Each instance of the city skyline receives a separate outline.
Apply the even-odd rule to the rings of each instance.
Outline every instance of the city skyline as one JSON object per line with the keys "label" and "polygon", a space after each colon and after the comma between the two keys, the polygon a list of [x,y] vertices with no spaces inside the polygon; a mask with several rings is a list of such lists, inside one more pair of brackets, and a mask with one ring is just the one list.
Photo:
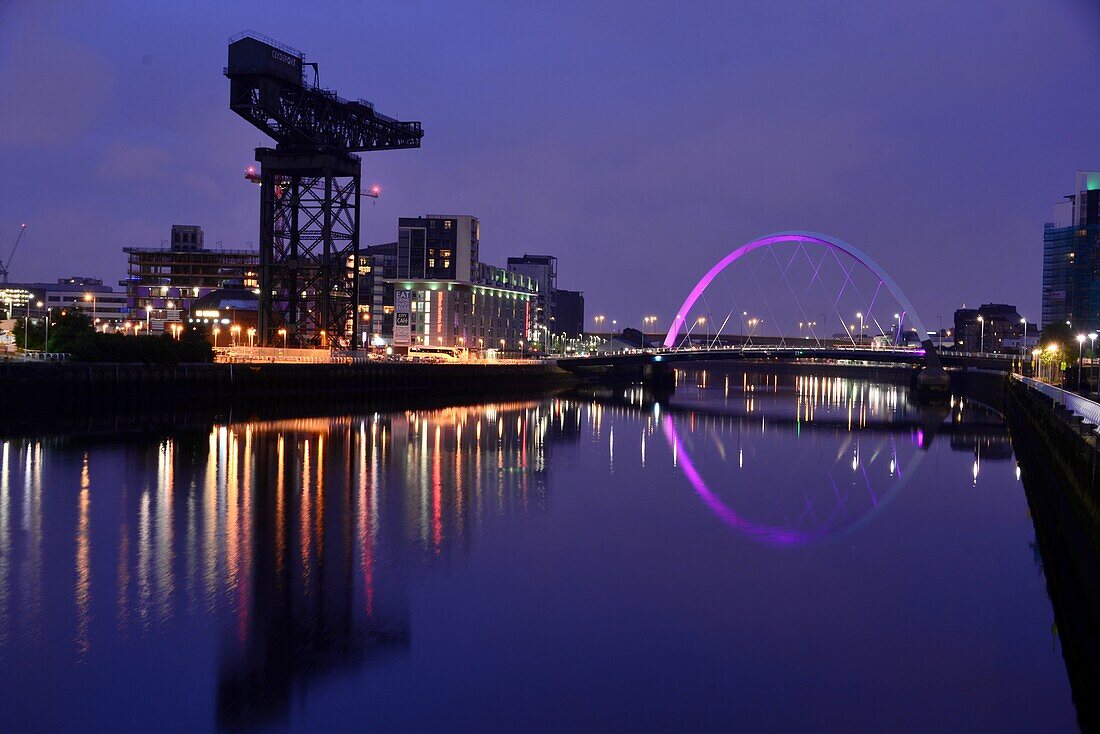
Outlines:
{"label": "city skyline", "polygon": [[[838,236],[867,250],[907,289],[927,322],[948,315],[963,302],[1008,302],[1037,320],[1041,289],[1042,227],[1080,169],[1100,167],[1090,142],[1099,102],[1080,92],[1069,70],[1096,62],[1100,9],[1068,0],[1058,3],[1018,2],[1008,11],[993,3],[877,13],[871,3],[850,2],[827,10],[794,2],[750,10],[711,7],[707,23],[645,4],[624,15],[607,4],[589,9],[562,5],[533,19],[505,6],[374,8],[370,17],[344,6],[306,19],[276,8],[208,8],[198,20],[174,9],[115,4],[106,8],[9,6],[0,12],[0,56],[21,70],[0,80],[0,93],[21,103],[0,113],[0,148],[23,183],[0,206],[0,246],[6,251],[24,220],[28,235],[12,267],[12,281],[52,280],[60,259],[70,272],[113,280],[124,270],[122,246],[158,244],[173,222],[202,223],[212,246],[256,245],[257,192],[242,178],[255,146],[269,142],[227,110],[228,85],[222,74],[227,36],[249,27],[300,48],[320,66],[322,86],[370,99],[403,118],[425,122],[423,150],[364,158],[364,180],[384,188],[376,206],[364,208],[362,243],[390,241],[396,218],[429,211],[467,212],[481,218],[488,252],[541,251],[557,254],[570,286],[587,293],[587,312],[627,320],[655,312],[666,325],[701,270],[736,245],[772,231],[802,227]],[[402,40],[415,29],[425,40],[417,54],[401,53]]]}

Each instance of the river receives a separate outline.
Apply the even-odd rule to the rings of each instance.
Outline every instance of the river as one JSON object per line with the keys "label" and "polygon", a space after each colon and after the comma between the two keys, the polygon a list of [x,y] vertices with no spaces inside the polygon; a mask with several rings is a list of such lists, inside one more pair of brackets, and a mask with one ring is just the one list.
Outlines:
{"label": "river", "polygon": [[5,731],[887,731],[1074,731],[1075,713],[1034,531],[1006,427],[993,408],[956,396],[944,416],[914,407],[905,384],[730,369],[681,371],[675,396],[657,403],[639,389],[437,408],[274,419],[234,416],[149,430],[0,437],[0,687]]}

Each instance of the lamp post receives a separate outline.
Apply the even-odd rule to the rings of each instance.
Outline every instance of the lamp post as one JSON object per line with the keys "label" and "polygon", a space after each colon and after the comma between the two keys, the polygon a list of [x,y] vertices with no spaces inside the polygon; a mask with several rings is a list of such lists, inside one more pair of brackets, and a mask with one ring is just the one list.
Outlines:
{"label": "lamp post", "polygon": [[859,320],[860,325],[859,328],[859,337],[858,341],[861,346],[863,342],[864,326],[864,318],[862,312],[857,312],[856,315]]}
{"label": "lamp post", "polygon": [[1027,321],[1026,317],[1021,318],[1021,323],[1023,326],[1023,342],[1021,346],[1021,356],[1026,353],[1027,331]]}
{"label": "lamp post", "polygon": [[276,333],[283,338],[284,344],[284,351],[287,347],[287,329],[281,327]]}
{"label": "lamp post", "polygon": [[1078,372],[1077,391],[1079,394],[1081,389],[1082,367],[1083,349],[1083,344],[1086,339],[1085,334],[1077,334],[1075,338],[1078,342],[1079,346]]}
{"label": "lamp post", "polygon": [[48,353],[48,332],[51,318],[52,308],[47,308],[46,313],[45,332],[45,336],[44,351]]}
{"label": "lamp post", "polygon": [[147,321],[146,328],[147,334],[151,334],[151,313],[153,309],[152,304],[146,304],[145,308],[147,316]]}
{"label": "lamp post", "polygon": [[215,325],[212,329],[213,341],[213,345],[214,349],[217,349],[217,344],[218,336],[220,333],[220,328]]}
{"label": "lamp post", "polygon": [[94,292],[90,293],[86,292],[83,297],[85,302],[92,302],[92,318],[94,319],[96,316],[97,307],[96,309],[96,296]]}
{"label": "lamp post", "polygon": [[252,348],[253,346],[253,342],[256,331],[256,329],[251,327],[247,330],[247,334],[249,341],[249,347]]}
{"label": "lamp post", "polygon": [[[1097,332],[1091,332],[1087,335],[1090,341],[1090,351],[1091,357],[1095,363],[1096,361],[1095,342],[1098,336]],[[1100,375],[1098,375],[1097,385],[1100,390]]]}
{"label": "lamp post", "polygon": [[984,354],[984,318],[980,314],[977,318],[980,324],[980,347],[979,352]]}
{"label": "lamp post", "polygon": [[241,330],[241,326],[237,324],[231,324],[230,329],[233,346],[239,346],[239,335]]}
{"label": "lamp post", "polygon": [[29,348],[29,320],[31,305],[31,299],[34,297],[34,293],[29,293],[27,299],[26,308],[25,331],[25,344],[24,349],[26,352]]}
{"label": "lamp post", "polygon": [[902,322],[900,313],[895,313],[894,318],[897,323],[897,330],[895,335],[894,344],[896,347],[900,342],[900,337],[902,329]]}

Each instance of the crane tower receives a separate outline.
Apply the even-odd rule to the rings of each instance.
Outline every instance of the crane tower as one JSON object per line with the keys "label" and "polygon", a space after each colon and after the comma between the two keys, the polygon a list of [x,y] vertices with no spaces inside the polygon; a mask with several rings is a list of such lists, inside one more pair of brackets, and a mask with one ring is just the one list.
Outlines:
{"label": "crane tower", "polygon": [[[230,79],[230,109],[275,140],[276,148],[256,148],[261,190],[258,336],[262,345],[288,344],[305,347],[344,342],[355,347],[354,331],[359,301],[358,268],[361,162],[356,152],[420,147],[423,132],[419,121],[400,121],[377,112],[368,100],[345,100],[318,85],[316,64],[306,63],[301,52],[248,30],[230,39],[225,74]],[[306,81],[306,66],[315,69],[312,82]]]}

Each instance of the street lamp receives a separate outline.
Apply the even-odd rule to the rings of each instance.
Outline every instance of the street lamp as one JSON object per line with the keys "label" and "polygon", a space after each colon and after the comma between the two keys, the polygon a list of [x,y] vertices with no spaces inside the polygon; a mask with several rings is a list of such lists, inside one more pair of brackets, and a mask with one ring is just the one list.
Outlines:
{"label": "street lamp", "polygon": [[84,301],[92,303],[92,314],[93,320],[96,316],[96,297],[95,293],[90,293],[86,292],[83,297]]}
{"label": "street lamp", "polygon": [[253,342],[256,331],[256,329],[251,327],[247,330],[247,334],[249,341],[249,347],[252,348],[253,346]]}
{"label": "street lamp", "polygon": [[29,348],[29,320],[31,305],[31,299],[35,297],[33,293],[28,293],[26,308],[25,331],[25,344],[24,349],[26,352]]}
{"label": "street lamp", "polygon": [[230,330],[232,338],[232,342],[234,346],[239,345],[239,335],[241,330],[241,326],[237,324],[230,325]]}
{"label": "street lamp", "polygon": [[212,329],[213,341],[213,345],[214,349],[217,349],[217,344],[218,336],[220,333],[220,328],[215,325]]}
{"label": "street lamp", "polygon": [[48,332],[51,318],[52,308],[47,308],[46,312],[45,333],[45,338],[44,351],[48,352]]}
{"label": "street lamp", "polygon": [[284,349],[288,348],[287,347],[287,329],[281,327],[276,333],[283,338],[284,344]]}
{"label": "street lamp", "polygon": [[145,308],[147,315],[147,322],[146,326],[147,334],[151,334],[151,313],[153,309],[152,304],[146,304]]}
{"label": "street lamp", "polygon": [[856,315],[859,320],[860,324],[859,331],[859,343],[862,344],[863,342],[864,325],[864,321],[862,312],[857,312]]}
{"label": "street lamp", "polygon": [[1023,342],[1021,348],[1021,355],[1026,351],[1027,335],[1027,321],[1026,317],[1021,318],[1021,323],[1023,326]]}
{"label": "street lamp", "polygon": [[980,324],[981,329],[980,334],[980,353],[984,353],[984,320],[983,316],[979,315],[977,319]]}
{"label": "street lamp", "polygon": [[1077,388],[1077,392],[1080,393],[1081,389],[1082,365],[1083,351],[1083,344],[1086,339],[1085,334],[1077,334],[1075,338],[1078,342],[1079,346],[1078,373]]}

